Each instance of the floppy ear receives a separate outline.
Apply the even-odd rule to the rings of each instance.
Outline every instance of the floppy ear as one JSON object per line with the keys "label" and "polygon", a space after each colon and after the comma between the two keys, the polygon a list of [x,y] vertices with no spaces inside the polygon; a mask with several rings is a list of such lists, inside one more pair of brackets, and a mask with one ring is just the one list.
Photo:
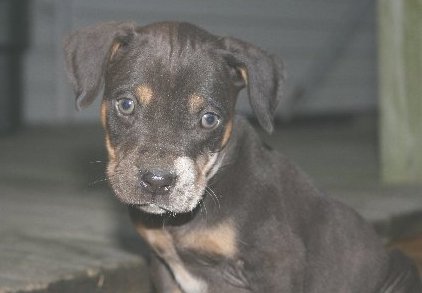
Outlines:
{"label": "floppy ear", "polygon": [[253,110],[261,126],[270,134],[273,130],[273,119],[274,113],[283,93],[284,83],[284,70],[282,62],[258,48],[245,42],[232,38],[224,38],[223,43],[226,50],[230,52],[231,56],[235,59],[234,65],[247,86],[250,103]]}
{"label": "floppy ear", "polygon": [[108,22],[78,30],[66,38],[64,47],[65,53],[66,69],[76,95],[76,106],[78,110],[83,107],[90,105],[103,87],[104,83],[104,74],[107,63],[112,55],[119,49],[121,42],[127,42],[130,37],[134,35],[135,27],[134,23],[114,22]]}

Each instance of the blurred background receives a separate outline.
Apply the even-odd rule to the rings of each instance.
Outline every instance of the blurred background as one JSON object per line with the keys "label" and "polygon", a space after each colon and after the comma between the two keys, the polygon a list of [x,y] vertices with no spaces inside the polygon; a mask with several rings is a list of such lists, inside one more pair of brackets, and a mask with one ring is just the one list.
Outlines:
{"label": "blurred background", "polygon": [[[263,0],[216,0],[210,1],[188,0],[68,0],[0,0],[0,292],[147,292],[148,281],[144,271],[143,245],[134,234],[123,207],[114,199],[108,188],[104,173],[106,159],[99,119],[98,98],[95,105],[78,112],[74,108],[74,96],[65,76],[62,46],[64,37],[70,32],[87,25],[110,20],[133,20],[142,25],[161,20],[176,20],[192,22],[215,34],[234,36],[255,44],[283,60],[288,74],[286,95],[276,113],[276,129],[272,137],[262,133],[264,140],[286,154],[314,179],[316,185],[325,193],[350,205],[372,223],[387,245],[398,246],[422,264],[422,89],[420,82],[422,67],[421,2],[417,0]],[[238,110],[255,122],[243,91],[238,102]]]}
{"label": "blurred background", "polygon": [[[114,20],[134,20],[141,25],[160,20],[176,20],[193,22],[216,34],[235,36],[260,46],[284,60],[288,71],[289,90],[285,107],[279,107],[279,114],[287,116],[356,114],[366,112],[375,112],[377,107],[376,25],[374,1],[261,1],[161,1],[84,1],[80,0],[66,1],[8,1],[2,0],[1,41],[9,50],[2,54],[2,67],[11,58],[7,54],[15,56],[21,54],[21,121],[26,125],[93,122],[98,120],[98,108],[92,107],[80,113],[75,112],[74,101],[63,71],[62,45],[64,36],[72,30],[101,21]],[[8,83],[9,74],[2,73],[2,85]],[[246,109],[246,101],[240,100],[241,107]],[[13,64],[8,64],[9,68],[14,68]]]}

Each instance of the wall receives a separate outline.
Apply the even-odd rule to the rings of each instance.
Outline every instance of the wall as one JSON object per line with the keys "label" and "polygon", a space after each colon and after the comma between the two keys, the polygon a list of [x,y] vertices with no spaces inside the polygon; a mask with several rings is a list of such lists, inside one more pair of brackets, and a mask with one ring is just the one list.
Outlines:
{"label": "wall", "polygon": [[[289,87],[287,98],[279,109],[278,115],[304,115],[350,113],[372,110],[376,107],[375,21],[373,1],[358,0],[262,0],[215,0],[211,1],[189,0],[154,0],[146,1],[126,0],[120,1],[108,0],[74,1],[33,0],[31,16],[32,30],[31,48],[25,59],[26,68],[25,83],[24,118],[28,124],[94,121],[98,119],[98,108],[92,107],[78,113],[74,112],[73,96],[63,74],[62,37],[70,31],[86,25],[108,20],[136,20],[140,25],[160,20],[181,20],[193,22],[216,34],[231,35],[252,42],[282,58],[287,66]],[[239,104],[241,110],[248,111],[247,99],[242,99]],[[302,93],[299,96],[292,93]]]}

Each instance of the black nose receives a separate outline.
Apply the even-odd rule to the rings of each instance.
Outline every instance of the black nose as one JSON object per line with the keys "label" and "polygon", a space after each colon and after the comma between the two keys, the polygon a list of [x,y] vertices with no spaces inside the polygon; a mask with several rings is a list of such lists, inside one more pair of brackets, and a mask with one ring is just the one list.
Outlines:
{"label": "black nose", "polygon": [[140,182],[141,187],[146,191],[153,194],[159,194],[163,195],[168,193],[174,185],[175,179],[175,175],[169,172],[161,171],[155,170],[157,171],[144,171],[146,172],[141,171]]}

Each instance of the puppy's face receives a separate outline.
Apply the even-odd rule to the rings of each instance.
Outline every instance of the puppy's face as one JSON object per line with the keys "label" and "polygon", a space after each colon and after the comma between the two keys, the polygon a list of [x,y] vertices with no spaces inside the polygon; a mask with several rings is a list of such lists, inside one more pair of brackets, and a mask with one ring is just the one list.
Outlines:
{"label": "puppy's face", "polygon": [[191,24],[174,22],[155,23],[141,28],[130,22],[108,22],[85,28],[75,32],[66,39],[65,47],[66,67],[76,95],[76,102],[78,109],[91,104],[104,85],[104,97],[101,109],[102,122],[106,132],[106,143],[109,155],[107,174],[112,187],[119,199],[128,204],[136,206],[147,212],[159,214],[167,212],[182,213],[191,211],[200,203],[208,181],[218,171],[231,135],[233,124],[232,120],[236,97],[240,89],[247,86],[251,105],[261,126],[270,133],[273,129],[272,116],[282,93],[283,77],[282,64],[260,49],[243,41],[227,37],[217,37]]}
{"label": "puppy's face", "polygon": [[224,156],[224,150],[229,140],[232,129],[232,119],[236,96],[240,88],[236,76],[223,57],[214,51],[210,43],[202,41],[195,32],[187,30],[174,30],[166,26],[148,28],[137,38],[132,39],[128,44],[116,43],[107,66],[104,97],[101,114],[106,133],[106,142],[109,155],[109,162],[107,170],[108,179],[117,197],[125,203],[136,206],[147,212],[160,214],[165,212],[182,213],[192,211],[201,200],[209,179],[216,173]]}

